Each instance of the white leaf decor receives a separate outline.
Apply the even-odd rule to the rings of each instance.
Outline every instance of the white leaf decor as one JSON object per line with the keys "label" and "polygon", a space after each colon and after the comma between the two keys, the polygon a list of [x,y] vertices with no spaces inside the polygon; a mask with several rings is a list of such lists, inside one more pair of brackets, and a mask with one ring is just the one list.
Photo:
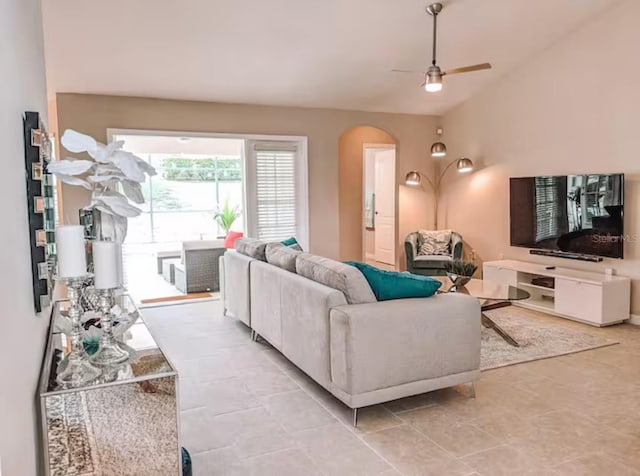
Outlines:
{"label": "white leaf decor", "polygon": [[97,147],[97,141],[88,135],[83,134],[71,129],[67,129],[61,139],[61,144],[68,150],[73,153],[90,152],[94,151]]}
{"label": "white leaf decor", "polygon": [[139,164],[135,155],[129,152],[118,150],[109,157],[110,162],[121,170],[124,175],[130,180],[137,182],[144,182],[146,178],[145,173]]}
{"label": "white leaf decor", "polygon": [[63,174],[59,173],[54,174],[64,183],[71,185],[80,186],[90,191],[94,190],[93,189],[92,185],[88,182],[80,178],[70,175]]}
{"label": "white leaf decor", "polygon": [[[90,207],[101,211],[111,224],[111,228],[116,231],[121,243],[127,228],[127,218],[137,216],[141,213],[140,209],[132,205],[130,201],[139,204],[145,203],[140,184],[146,180],[146,176],[156,175],[156,170],[146,161],[123,149],[125,141],[114,141],[106,145],[89,136],[68,128],[61,137],[61,145],[72,153],[87,153],[92,160],[69,159],[51,162],[47,169],[66,184],[80,186],[92,192]],[[115,191],[119,183],[124,194]]]}
{"label": "white leaf decor", "polygon": [[134,156],[139,167],[150,176],[154,176],[157,175],[157,172],[153,166],[152,166],[146,161],[134,155]]}
{"label": "white leaf decor", "polygon": [[91,176],[87,176],[88,180],[94,183],[101,183],[103,184],[107,182],[118,183],[121,179],[121,178],[115,175],[103,175],[105,176],[97,175],[93,175]]}
{"label": "white leaf decor", "polygon": [[93,202],[100,205],[105,206],[110,209],[112,214],[128,217],[135,217],[141,214],[141,210],[129,203],[126,197],[118,192],[110,191],[112,192],[105,192],[98,195],[94,195]]}
{"label": "white leaf decor", "polygon": [[135,203],[140,204],[144,204],[144,198],[141,187],[139,183],[127,180],[123,180],[121,183],[122,189],[127,198]]}
{"label": "white leaf decor", "polygon": [[87,172],[96,164],[89,160],[77,160],[69,159],[71,160],[55,161],[50,163],[47,168],[48,171],[53,174],[76,175],[82,174]]}

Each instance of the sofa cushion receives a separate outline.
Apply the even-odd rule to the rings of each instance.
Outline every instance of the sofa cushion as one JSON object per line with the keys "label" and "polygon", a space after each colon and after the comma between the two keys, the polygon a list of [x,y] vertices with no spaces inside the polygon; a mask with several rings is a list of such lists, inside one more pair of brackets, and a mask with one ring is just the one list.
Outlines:
{"label": "sofa cushion", "polygon": [[346,263],[360,270],[368,282],[378,301],[410,298],[427,297],[433,296],[443,283],[430,277],[405,272],[389,271],[380,269],[365,263],[355,262],[346,262]]}
{"label": "sofa cushion", "polygon": [[265,253],[267,262],[278,267],[294,273],[296,272],[296,258],[301,252],[291,247],[283,245],[282,243],[267,243]]}
{"label": "sofa cushion", "polygon": [[444,269],[445,264],[452,261],[452,257],[447,255],[419,255],[413,262],[413,267],[418,269],[422,268],[435,269]]}
{"label": "sofa cushion", "polygon": [[266,247],[267,243],[263,241],[251,238],[244,237],[236,239],[235,246],[236,251],[244,255],[266,262]]}
{"label": "sofa cushion", "polygon": [[451,253],[450,247],[451,235],[451,230],[438,230],[434,231],[426,230],[419,230],[418,251],[418,255],[450,255]]}
{"label": "sofa cushion", "polygon": [[377,302],[376,298],[367,281],[363,275],[358,269],[346,264],[326,258],[306,253],[299,253],[296,258],[296,270],[297,274],[342,292],[349,304],[359,304]]}

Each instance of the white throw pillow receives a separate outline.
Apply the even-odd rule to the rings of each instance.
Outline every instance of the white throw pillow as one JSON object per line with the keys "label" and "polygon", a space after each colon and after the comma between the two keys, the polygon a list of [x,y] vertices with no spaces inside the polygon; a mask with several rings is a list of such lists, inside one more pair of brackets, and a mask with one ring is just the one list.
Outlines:
{"label": "white throw pillow", "polygon": [[433,231],[429,230],[419,230],[418,255],[451,255],[450,244],[452,230],[437,230]]}

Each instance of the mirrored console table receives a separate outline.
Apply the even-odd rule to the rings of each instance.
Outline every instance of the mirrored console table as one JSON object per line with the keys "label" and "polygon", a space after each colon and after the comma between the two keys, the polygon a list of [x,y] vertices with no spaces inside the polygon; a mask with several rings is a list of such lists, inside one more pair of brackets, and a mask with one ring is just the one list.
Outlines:
{"label": "mirrored console table", "polygon": [[[181,475],[179,432],[179,406],[177,400],[177,373],[156,342],[129,296],[123,295],[116,298],[116,304],[137,318],[120,339],[131,354],[130,360],[109,369],[92,384],[77,388],[62,388],[56,381],[57,374],[65,365],[64,357],[69,353],[70,339],[64,331],[65,310],[69,307],[67,301],[58,301],[53,305],[49,335],[38,389],[45,474],[49,476],[84,475]],[[91,352],[91,340],[85,340],[85,347]]]}

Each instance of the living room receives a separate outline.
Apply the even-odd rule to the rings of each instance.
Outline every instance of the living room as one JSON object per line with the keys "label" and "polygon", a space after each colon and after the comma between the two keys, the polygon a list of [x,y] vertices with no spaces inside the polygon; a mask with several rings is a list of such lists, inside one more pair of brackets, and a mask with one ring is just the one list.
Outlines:
{"label": "living room", "polygon": [[[2,216],[8,228],[1,260],[13,275],[4,279],[5,327],[0,345],[7,382],[0,394],[0,474],[302,474],[565,475],[640,474],[640,368],[640,273],[639,176],[634,107],[640,99],[633,77],[639,72],[640,4],[633,0],[490,1],[302,3],[149,2],[97,4],[70,0],[3,0],[0,41],[11,47],[0,58],[7,82],[2,90],[2,140],[7,175]],[[97,204],[112,214],[114,193],[124,197],[125,248],[135,235],[134,206],[147,213],[150,195],[137,187],[157,184],[159,166],[130,144],[113,144],[119,136],[169,136],[176,157],[189,156],[187,137],[244,141],[238,156],[242,171],[240,212],[228,229],[203,226],[202,233],[179,235],[180,225],[149,229],[177,233],[174,242],[216,242],[213,286],[144,304],[148,271],[159,281],[154,262],[123,289],[122,261],[110,237],[87,236],[79,211]],[[382,174],[391,191],[368,190],[366,151],[393,151]],[[53,186],[28,166],[25,196],[25,163],[56,158],[37,173],[57,175]],[[161,247],[154,238],[138,238],[138,249],[160,259]],[[55,241],[58,269],[41,267]],[[177,244],[169,256],[186,275],[186,264]],[[294,169],[281,169],[277,151],[294,161]],[[234,244],[222,243],[230,230],[245,234]],[[103,181],[120,180],[122,188],[101,189]],[[211,217],[223,198],[204,206]],[[118,213],[100,229],[124,222]],[[560,235],[577,237],[571,246]],[[45,223],[52,208],[52,229]]]}

